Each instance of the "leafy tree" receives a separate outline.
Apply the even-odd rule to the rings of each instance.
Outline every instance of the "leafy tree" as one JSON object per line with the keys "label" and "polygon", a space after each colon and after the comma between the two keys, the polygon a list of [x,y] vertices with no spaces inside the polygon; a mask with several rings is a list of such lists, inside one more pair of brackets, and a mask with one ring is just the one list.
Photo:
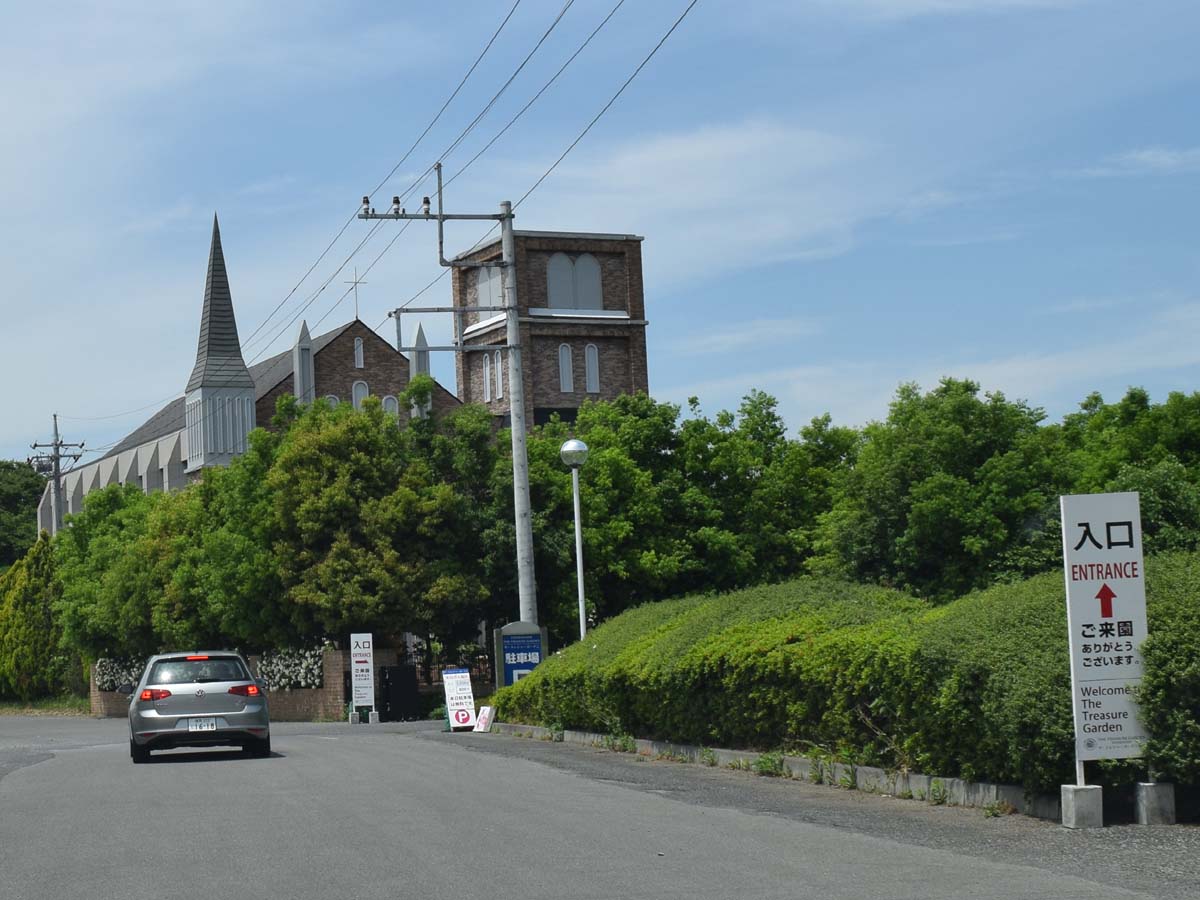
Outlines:
{"label": "leafy tree", "polygon": [[67,671],[67,658],[59,649],[59,629],[52,609],[62,588],[56,575],[49,537],[43,533],[24,558],[17,561],[0,579],[0,694],[6,693],[26,702],[40,696],[59,692],[64,688]]}
{"label": "leafy tree", "polygon": [[37,507],[46,485],[46,480],[25,463],[0,459],[0,572],[23,556],[38,538],[37,527]]}
{"label": "leafy tree", "polygon": [[1028,522],[1044,511],[1055,479],[1040,445],[1039,425],[1044,413],[1020,401],[1010,402],[997,392],[980,397],[977,383],[945,378],[936,389],[923,395],[916,384],[901,385],[885,422],[867,425],[855,466],[847,472],[839,499],[822,520],[819,557],[811,568],[902,587],[927,596],[946,599],[989,583],[996,562],[1025,541]]}
{"label": "leafy tree", "polygon": [[93,659],[105,655],[147,655],[158,650],[160,642],[153,629],[150,602],[154,592],[153,575],[142,567],[130,547],[146,534],[150,508],[169,500],[166,494],[145,495],[138,487],[113,485],[86,496],[82,511],[70,518],[70,526],[57,534],[54,545],[63,590],[57,606],[65,644]]}

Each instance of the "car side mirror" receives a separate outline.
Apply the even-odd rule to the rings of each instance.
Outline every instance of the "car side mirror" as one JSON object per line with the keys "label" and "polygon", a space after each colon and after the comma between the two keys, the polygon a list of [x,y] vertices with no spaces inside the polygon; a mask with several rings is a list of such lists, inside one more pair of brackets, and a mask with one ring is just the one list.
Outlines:
{"label": "car side mirror", "polygon": [[256,679],[256,682],[260,688],[265,691],[269,689],[269,680],[264,677],[260,677]]}
{"label": "car side mirror", "polygon": [[130,683],[123,683],[116,688],[117,693],[125,695],[132,695],[134,691],[134,686]]}

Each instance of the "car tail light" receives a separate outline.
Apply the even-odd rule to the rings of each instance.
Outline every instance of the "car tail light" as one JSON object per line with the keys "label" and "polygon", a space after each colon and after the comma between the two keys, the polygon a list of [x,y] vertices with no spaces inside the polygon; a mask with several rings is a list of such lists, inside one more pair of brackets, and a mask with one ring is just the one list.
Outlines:
{"label": "car tail light", "polygon": [[259,687],[253,683],[248,685],[236,685],[228,689],[228,693],[238,695],[250,697],[257,697],[260,693]]}
{"label": "car tail light", "polygon": [[157,701],[171,696],[171,691],[163,689],[144,689],[140,695],[140,699],[144,701]]}
{"label": "car tail light", "polygon": [[185,657],[187,661],[207,661],[210,657],[206,655],[193,655]]}

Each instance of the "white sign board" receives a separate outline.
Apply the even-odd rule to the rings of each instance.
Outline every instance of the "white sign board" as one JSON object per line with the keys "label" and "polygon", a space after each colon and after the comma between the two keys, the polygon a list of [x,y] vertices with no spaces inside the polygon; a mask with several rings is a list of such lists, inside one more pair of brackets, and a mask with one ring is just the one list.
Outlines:
{"label": "white sign board", "polygon": [[474,728],[476,721],[476,715],[469,670],[465,669],[450,669],[442,672],[447,714],[451,729],[466,728]]}
{"label": "white sign board", "polygon": [[1147,735],[1139,719],[1133,690],[1140,684],[1143,668],[1140,647],[1147,634],[1141,525],[1138,493],[1125,493],[1061,496],[1062,527],[1077,760],[1116,759],[1140,756]]}
{"label": "white sign board", "polygon": [[375,704],[374,690],[372,633],[352,633],[350,650],[352,681],[352,699],[354,707],[367,706],[374,708]]}
{"label": "white sign board", "polygon": [[476,732],[490,732],[491,727],[494,715],[494,709],[490,706],[484,706],[480,708],[477,721],[473,729]]}

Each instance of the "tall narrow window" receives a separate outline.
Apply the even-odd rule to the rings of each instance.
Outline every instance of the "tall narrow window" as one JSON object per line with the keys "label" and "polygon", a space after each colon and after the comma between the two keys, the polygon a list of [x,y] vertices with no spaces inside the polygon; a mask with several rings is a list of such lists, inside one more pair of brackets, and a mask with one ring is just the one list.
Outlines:
{"label": "tall narrow window", "polygon": [[325,400],[329,405],[331,407],[336,407],[339,402],[338,396],[330,394],[332,395],[326,395]]}
{"label": "tall narrow window", "polygon": [[388,395],[382,398],[382,405],[385,412],[394,418],[399,418],[399,406],[397,398],[391,395]]}
{"label": "tall narrow window", "polygon": [[599,364],[598,349],[595,344],[588,344],[585,349],[586,392],[591,393],[599,393],[600,389],[599,382]]}
{"label": "tall narrow window", "polygon": [[577,258],[574,265],[575,307],[581,309],[603,309],[600,265],[594,256],[584,253]]}
{"label": "tall narrow window", "polygon": [[356,337],[354,341],[354,362],[355,368],[364,368],[364,351],[362,338]]}
{"label": "tall narrow window", "polygon": [[482,363],[483,383],[483,398],[484,402],[490,402],[492,398],[492,388],[490,359],[488,354],[484,351]]}
{"label": "tall narrow window", "polygon": [[352,397],[353,405],[356,410],[362,408],[362,404],[370,392],[366,381],[355,381],[352,387]]}
{"label": "tall narrow window", "polygon": [[501,351],[497,350],[494,354],[495,382],[495,395],[498,400],[503,398],[503,372],[501,358]]}
{"label": "tall narrow window", "polygon": [[553,308],[571,308],[575,306],[574,291],[574,268],[570,258],[565,254],[560,252],[552,255],[547,264],[548,307]]}
{"label": "tall narrow window", "polygon": [[561,344],[559,348],[559,362],[560,390],[565,393],[570,393],[574,391],[573,366],[573,357],[571,347],[567,344]]}

